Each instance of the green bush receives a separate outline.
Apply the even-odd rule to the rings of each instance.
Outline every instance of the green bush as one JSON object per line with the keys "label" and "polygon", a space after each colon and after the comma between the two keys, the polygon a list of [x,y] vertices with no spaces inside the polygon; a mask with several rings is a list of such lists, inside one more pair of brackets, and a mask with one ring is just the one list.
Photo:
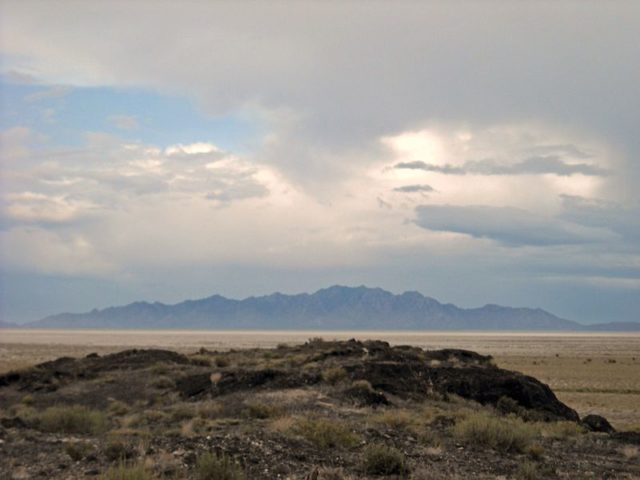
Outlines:
{"label": "green bush", "polygon": [[217,455],[210,453],[206,453],[198,458],[195,471],[197,480],[245,480],[246,477],[242,468],[236,461],[225,455]]}
{"label": "green bush", "polygon": [[145,468],[143,464],[128,465],[124,463],[121,463],[116,466],[110,468],[101,476],[101,480],[152,480],[153,478],[152,474]]}
{"label": "green bush", "polygon": [[457,438],[465,442],[487,446],[499,451],[507,452],[512,451],[523,452],[537,433],[535,425],[527,424],[517,417],[496,417],[480,411],[469,414],[466,418],[455,425],[454,434]]}
{"label": "green bush", "polygon": [[394,448],[379,444],[374,444],[367,446],[364,452],[363,463],[364,472],[371,475],[402,475],[408,471],[404,454],[398,450]]}
{"label": "green bush", "polygon": [[105,431],[108,427],[107,417],[104,412],[90,409],[84,406],[76,405],[69,406],[56,406],[48,408],[37,416],[37,424],[42,431],[50,432],[76,434],[97,434]]}
{"label": "green bush", "polygon": [[358,437],[348,428],[343,424],[324,419],[319,419],[315,420],[302,420],[298,422],[294,428],[295,433],[300,435],[318,447],[323,449],[330,448],[347,448],[355,446],[358,442]]}

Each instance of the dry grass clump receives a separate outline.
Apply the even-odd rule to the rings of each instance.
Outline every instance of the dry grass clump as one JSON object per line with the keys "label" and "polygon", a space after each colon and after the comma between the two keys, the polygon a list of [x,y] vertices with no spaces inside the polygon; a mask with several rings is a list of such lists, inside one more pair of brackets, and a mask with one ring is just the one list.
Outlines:
{"label": "dry grass clump", "polygon": [[143,463],[131,465],[128,465],[123,462],[115,466],[110,468],[99,478],[102,480],[152,480],[153,476],[145,467]]}
{"label": "dry grass clump", "polygon": [[265,419],[275,417],[281,414],[281,409],[274,405],[259,401],[245,402],[246,408],[244,412],[246,416],[250,418],[261,419]]}
{"label": "dry grass clump", "polygon": [[317,447],[322,449],[333,448],[350,448],[355,446],[359,441],[359,437],[351,431],[348,427],[341,423],[322,418],[320,419],[306,419],[298,420],[293,426],[292,431],[306,439]]}
{"label": "dry grass clump", "polygon": [[322,372],[322,376],[323,380],[330,384],[334,385],[346,379],[348,375],[346,370],[342,367],[331,367],[326,369]]}
{"label": "dry grass clump", "polygon": [[150,385],[152,388],[161,389],[170,389],[175,387],[175,381],[169,377],[165,376],[160,376],[152,381]]}
{"label": "dry grass clump", "polygon": [[201,354],[195,354],[197,355],[192,355],[190,358],[191,363],[194,365],[207,367],[211,366],[211,359],[209,356]]}
{"label": "dry grass clump", "polygon": [[197,413],[200,418],[205,419],[215,419],[223,416],[224,411],[224,407],[221,403],[214,401],[206,401],[200,403],[197,408]]}
{"label": "dry grass clump", "polygon": [[72,461],[80,461],[93,451],[93,447],[90,443],[84,442],[71,442],[66,444],[65,451]]}
{"label": "dry grass clump", "polygon": [[97,434],[106,431],[108,427],[108,422],[107,417],[104,412],[93,410],[81,405],[72,405],[68,406],[56,406],[50,407],[36,416],[36,421],[40,430],[48,432],[75,434]]}
{"label": "dry grass clump", "polygon": [[109,402],[108,409],[109,413],[117,415],[125,415],[130,411],[130,407],[124,402],[117,400],[113,400]]}
{"label": "dry grass clump", "polygon": [[325,467],[317,469],[318,476],[317,477],[318,480],[354,480],[354,477],[346,474],[342,468],[337,468]]}
{"label": "dry grass clump", "polygon": [[402,475],[408,471],[404,454],[397,449],[380,444],[371,444],[366,447],[363,456],[363,470],[370,475]]}
{"label": "dry grass clump", "polygon": [[130,443],[126,443],[120,440],[116,439],[110,439],[107,443],[104,449],[104,454],[107,459],[111,461],[119,460],[122,461],[126,459],[132,458],[135,454],[135,448]]}
{"label": "dry grass clump", "polygon": [[525,453],[527,453],[530,457],[534,459],[539,460],[543,457],[544,453],[544,448],[541,444],[537,443],[533,443],[526,447],[525,449]]}
{"label": "dry grass clump", "polygon": [[519,480],[538,480],[542,478],[536,464],[528,461],[526,461],[520,465],[516,473],[516,478]]}
{"label": "dry grass clump", "polygon": [[190,419],[196,416],[198,412],[194,405],[185,403],[182,403],[177,405],[172,408],[169,414],[172,421],[177,422],[184,420]]}
{"label": "dry grass clump", "polygon": [[640,449],[638,446],[632,445],[625,445],[625,446],[621,448],[621,452],[624,457],[628,460],[635,460],[640,459]]}
{"label": "dry grass clump", "polygon": [[218,356],[214,358],[214,363],[216,367],[223,368],[229,366],[230,364],[229,360],[226,357],[222,356]]}
{"label": "dry grass clump", "polygon": [[373,421],[376,423],[381,424],[393,429],[405,429],[412,425],[416,425],[416,420],[407,410],[393,409],[389,409],[373,417]]}
{"label": "dry grass clump", "polygon": [[511,451],[523,453],[537,433],[536,426],[524,422],[516,417],[495,417],[482,410],[469,415],[455,425],[453,432],[458,439],[467,443],[487,446],[499,451],[507,452]]}
{"label": "dry grass clump", "polygon": [[243,468],[237,462],[226,455],[217,455],[210,453],[206,453],[198,458],[195,469],[195,478],[198,480],[245,480],[246,478]]}
{"label": "dry grass clump", "polygon": [[559,422],[545,423],[538,423],[541,434],[545,437],[555,439],[565,439],[571,437],[575,437],[583,434],[586,432],[585,428],[575,422],[565,421],[557,421]]}

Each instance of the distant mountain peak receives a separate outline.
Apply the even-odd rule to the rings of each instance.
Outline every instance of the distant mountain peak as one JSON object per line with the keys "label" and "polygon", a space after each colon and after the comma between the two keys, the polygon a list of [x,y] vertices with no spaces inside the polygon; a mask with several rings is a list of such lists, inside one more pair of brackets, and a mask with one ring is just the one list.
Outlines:
{"label": "distant mountain peak", "polygon": [[[584,330],[584,325],[560,318],[540,308],[514,308],[490,304],[477,308],[460,308],[452,304],[443,304],[416,291],[407,291],[401,294],[395,294],[380,288],[371,288],[364,285],[356,286],[335,285],[309,293],[290,295],[277,292],[267,295],[235,300],[216,294],[202,299],[189,300],[172,305],[139,301],[123,306],[114,307],[77,314],[60,314],[47,317],[29,325],[40,328],[128,328],[171,329],[284,329],[357,330],[366,329],[391,330]],[[616,324],[618,328],[634,328],[634,324]],[[597,327],[606,331],[606,325]]]}

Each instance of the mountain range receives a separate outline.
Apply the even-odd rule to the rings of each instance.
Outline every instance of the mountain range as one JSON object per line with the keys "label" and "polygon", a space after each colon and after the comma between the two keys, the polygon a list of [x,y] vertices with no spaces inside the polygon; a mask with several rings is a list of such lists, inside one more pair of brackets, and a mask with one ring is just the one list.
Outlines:
{"label": "mountain range", "polygon": [[617,323],[586,325],[558,317],[542,309],[516,308],[493,305],[467,309],[443,303],[414,291],[396,295],[379,288],[332,286],[310,294],[285,295],[280,293],[237,300],[215,295],[197,300],[188,300],[172,305],[160,303],[139,302],[82,313],[64,313],[50,316],[22,326],[33,328],[189,329],[324,330],[532,330],[567,331],[640,331],[640,323]]}

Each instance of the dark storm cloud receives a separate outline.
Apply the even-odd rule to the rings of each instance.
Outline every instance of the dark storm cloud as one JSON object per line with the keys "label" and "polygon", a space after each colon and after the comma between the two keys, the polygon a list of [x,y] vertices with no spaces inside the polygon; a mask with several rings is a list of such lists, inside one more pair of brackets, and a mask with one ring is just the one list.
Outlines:
{"label": "dark storm cloud", "polygon": [[424,193],[435,192],[434,188],[429,185],[423,184],[417,184],[415,185],[407,185],[395,188],[394,187],[394,191],[398,192],[407,193]]}
{"label": "dark storm cloud", "polygon": [[477,238],[486,238],[511,246],[539,246],[572,245],[582,244],[591,242],[602,236],[554,219],[546,218],[521,209],[505,207],[482,206],[424,205],[416,208],[416,216],[415,223],[422,228],[434,231],[461,233]]}
{"label": "dark storm cloud", "polygon": [[591,176],[603,176],[607,174],[607,170],[594,165],[583,163],[574,164],[565,162],[556,156],[535,156],[511,165],[502,165],[490,160],[473,161],[467,162],[461,166],[429,164],[421,161],[405,162],[397,163],[394,167],[398,169],[406,169],[421,170],[451,175],[464,175],[468,174],[483,175],[520,175],[543,174],[553,174],[561,176],[570,176],[576,174]]}

